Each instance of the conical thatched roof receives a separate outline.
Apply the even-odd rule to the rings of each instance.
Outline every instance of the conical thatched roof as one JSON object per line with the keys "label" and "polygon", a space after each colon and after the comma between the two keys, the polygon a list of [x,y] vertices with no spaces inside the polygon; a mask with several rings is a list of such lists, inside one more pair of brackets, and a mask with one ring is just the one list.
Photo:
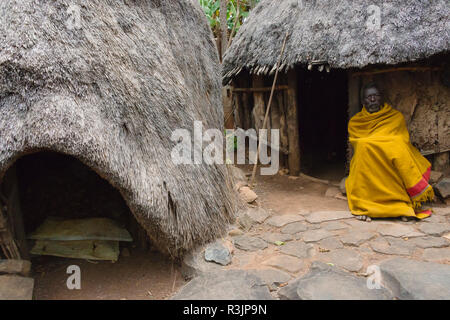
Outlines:
{"label": "conical thatched roof", "polygon": [[172,131],[181,127],[192,131],[194,120],[201,120],[205,129],[222,127],[221,91],[218,59],[209,26],[196,0],[160,1],[107,1],[61,0],[55,1],[5,0],[0,2],[0,179],[15,160],[26,154],[42,150],[50,150],[74,156],[93,169],[119,190],[133,213],[155,243],[161,250],[177,256],[196,245],[221,235],[232,216],[232,199],[226,167],[217,165],[175,165],[171,159],[171,152],[176,142],[171,141]]}
{"label": "conical thatched roof", "polygon": [[[402,0],[391,1],[381,0],[262,0],[252,12],[237,34],[225,56],[223,73],[225,82],[245,68],[255,73],[263,73],[270,72],[277,61],[285,33],[289,32],[290,36],[287,42],[284,57],[282,61],[283,69],[289,68],[298,63],[306,64],[315,61],[325,61],[333,68],[364,67],[371,64],[395,64],[425,58],[450,49],[450,7],[447,0],[420,0],[416,1]],[[376,17],[381,17],[378,25]]]}

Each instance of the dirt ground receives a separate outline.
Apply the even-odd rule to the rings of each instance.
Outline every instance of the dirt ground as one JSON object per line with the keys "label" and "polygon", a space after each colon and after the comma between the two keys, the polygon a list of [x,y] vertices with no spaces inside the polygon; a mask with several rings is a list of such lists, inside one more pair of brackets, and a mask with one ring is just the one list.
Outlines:
{"label": "dirt ground", "polygon": [[[138,249],[131,249],[129,258],[121,256],[116,263],[105,261],[91,262],[84,260],[62,258],[46,256],[38,257],[32,260],[32,275],[35,280],[34,299],[39,300],[159,300],[168,298],[186,282],[181,277],[177,266],[172,264],[170,260],[156,252],[145,251]],[[67,267],[71,265],[76,265],[80,267],[81,273],[81,290],[69,290],[65,283],[70,275],[66,273]]]}

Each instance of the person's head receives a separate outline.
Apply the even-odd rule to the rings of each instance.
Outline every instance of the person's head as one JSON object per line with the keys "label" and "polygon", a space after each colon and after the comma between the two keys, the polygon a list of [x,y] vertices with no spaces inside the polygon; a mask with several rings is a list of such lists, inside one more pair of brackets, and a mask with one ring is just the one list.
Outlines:
{"label": "person's head", "polygon": [[368,112],[371,113],[378,112],[382,107],[384,103],[383,98],[382,92],[376,84],[372,82],[367,84],[362,88],[361,93],[361,99],[362,103]]}

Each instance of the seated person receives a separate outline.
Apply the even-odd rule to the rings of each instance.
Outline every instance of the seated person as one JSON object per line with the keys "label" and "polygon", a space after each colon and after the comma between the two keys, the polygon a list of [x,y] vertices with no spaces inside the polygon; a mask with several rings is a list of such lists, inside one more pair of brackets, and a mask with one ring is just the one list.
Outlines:
{"label": "seated person", "polygon": [[384,102],[381,91],[373,82],[363,87],[361,98],[363,109],[350,119],[348,127],[349,139],[354,151],[350,166],[350,173],[345,183],[349,207],[353,214],[364,220],[368,217],[384,218],[389,217],[414,217],[422,219],[431,215],[431,210],[420,210],[422,203],[433,199],[434,193],[428,182],[430,177],[431,165],[410,142],[410,138],[403,115],[388,104]]}

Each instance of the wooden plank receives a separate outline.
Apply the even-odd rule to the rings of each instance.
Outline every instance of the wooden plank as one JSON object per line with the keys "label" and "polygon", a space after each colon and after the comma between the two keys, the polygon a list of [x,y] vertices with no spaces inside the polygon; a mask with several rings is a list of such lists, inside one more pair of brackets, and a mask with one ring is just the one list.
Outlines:
{"label": "wooden plank", "polygon": [[292,175],[298,175],[300,172],[300,150],[299,135],[298,112],[298,76],[295,69],[293,69],[288,72],[288,84],[289,88],[286,92],[287,112],[286,116],[287,118],[287,126],[289,146],[289,154],[288,158],[289,174]]}
{"label": "wooden plank", "polygon": [[[258,133],[258,137],[259,135],[259,129],[262,127],[264,119],[265,113],[265,106],[264,95],[262,91],[254,91],[253,93],[254,101],[254,105],[252,113],[254,120],[255,128]],[[263,76],[253,75],[253,86],[254,88],[258,88],[263,87],[264,81]]]}

